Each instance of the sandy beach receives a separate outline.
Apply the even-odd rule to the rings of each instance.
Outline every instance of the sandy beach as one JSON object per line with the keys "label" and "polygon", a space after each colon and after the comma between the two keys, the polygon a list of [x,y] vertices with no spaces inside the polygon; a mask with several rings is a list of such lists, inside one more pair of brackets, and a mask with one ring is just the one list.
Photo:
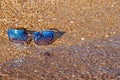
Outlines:
{"label": "sandy beach", "polygon": [[[0,0],[0,80],[119,80],[120,78],[120,0]],[[27,45],[23,45],[15,43],[11,43],[8,39],[7,30],[12,27],[15,28],[26,28],[27,30],[36,31],[46,30],[51,28],[55,28],[64,33],[64,34],[55,40],[52,44],[48,45],[36,45],[33,40]]]}

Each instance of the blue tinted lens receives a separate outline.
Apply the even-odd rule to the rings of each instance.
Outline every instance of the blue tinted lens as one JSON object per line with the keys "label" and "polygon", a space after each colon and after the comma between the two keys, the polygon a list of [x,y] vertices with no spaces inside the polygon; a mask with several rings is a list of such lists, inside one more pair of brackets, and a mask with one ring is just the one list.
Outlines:
{"label": "blue tinted lens", "polygon": [[33,37],[35,43],[38,44],[50,44],[53,39],[54,35],[54,31],[48,30],[44,30],[40,32],[34,32]]}
{"label": "blue tinted lens", "polygon": [[10,41],[17,42],[27,42],[28,40],[28,35],[26,31],[24,30],[11,29],[8,29],[8,37]]}

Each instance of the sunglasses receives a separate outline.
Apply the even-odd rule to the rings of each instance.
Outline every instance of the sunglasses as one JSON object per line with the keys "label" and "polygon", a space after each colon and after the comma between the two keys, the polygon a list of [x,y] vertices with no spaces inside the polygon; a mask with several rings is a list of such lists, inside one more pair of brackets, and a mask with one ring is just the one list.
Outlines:
{"label": "sunglasses", "polygon": [[11,28],[9,29],[8,30],[8,37],[11,42],[20,43],[24,44],[27,43],[27,44],[33,39],[36,44],[38,45],[42,45],[51,44],[54,38],[55,30],[56,29],[52,28],[49,30],[44,30],[40,31],[36,32],[38,31],[32,31],[34,32],[30,31],[26,30],[27,29],[19,28],[14,29],[16,28]]}

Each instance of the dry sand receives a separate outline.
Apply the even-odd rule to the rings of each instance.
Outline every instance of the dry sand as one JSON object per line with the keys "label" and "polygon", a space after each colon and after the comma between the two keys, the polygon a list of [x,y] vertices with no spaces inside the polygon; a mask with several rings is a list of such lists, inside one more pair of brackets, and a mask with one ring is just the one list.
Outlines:
{"label": "dry sand", "polygon": [[[0,74],[0,80],[119,80],[120,78],[120,21],[120,0],[0,0],[0,46]],[[11,27],[19,28],[26,28],[29,30],[33,30],[37,31],[51,28],[52,27],[64,32],[66,33],[56,40],[53,44],[44,46],[45,45],[35,45],[33,41],[29,45],[11,44],[8,39],[7,34],[7,29]],[[50,53],[50,55],[44,54],[46,51]]]}

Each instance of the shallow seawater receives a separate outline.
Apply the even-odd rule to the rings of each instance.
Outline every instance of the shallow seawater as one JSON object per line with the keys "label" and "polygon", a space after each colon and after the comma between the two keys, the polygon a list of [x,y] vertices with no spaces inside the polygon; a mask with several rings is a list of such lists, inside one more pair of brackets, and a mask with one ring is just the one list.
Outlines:
{"label": "shallow seawater", "polygon": [[[120,37],[118,36],[103,40],[95,40],[84,43],[86,44],[66,46],[60,45],[53,48],[46,49],[41,51],[39,48],[30,48],[35,50],[37,52],[24,57],[20,57],[15,59],[13,59],[2,64],[1,65],[1,72],[5,74],[7,73],[9,76],[10,77],[14,79],[24,79],[26,80],[31,79],[29,80],[37,79],[35,80],[44,79],[60,79],[58,78],[65,79],[72,79],[70,80],[79,79],[102,79],[114,79],[116,80],[120,78],[120,45]],[[49,53],[51,55],[46,55],[45,52]]]}

